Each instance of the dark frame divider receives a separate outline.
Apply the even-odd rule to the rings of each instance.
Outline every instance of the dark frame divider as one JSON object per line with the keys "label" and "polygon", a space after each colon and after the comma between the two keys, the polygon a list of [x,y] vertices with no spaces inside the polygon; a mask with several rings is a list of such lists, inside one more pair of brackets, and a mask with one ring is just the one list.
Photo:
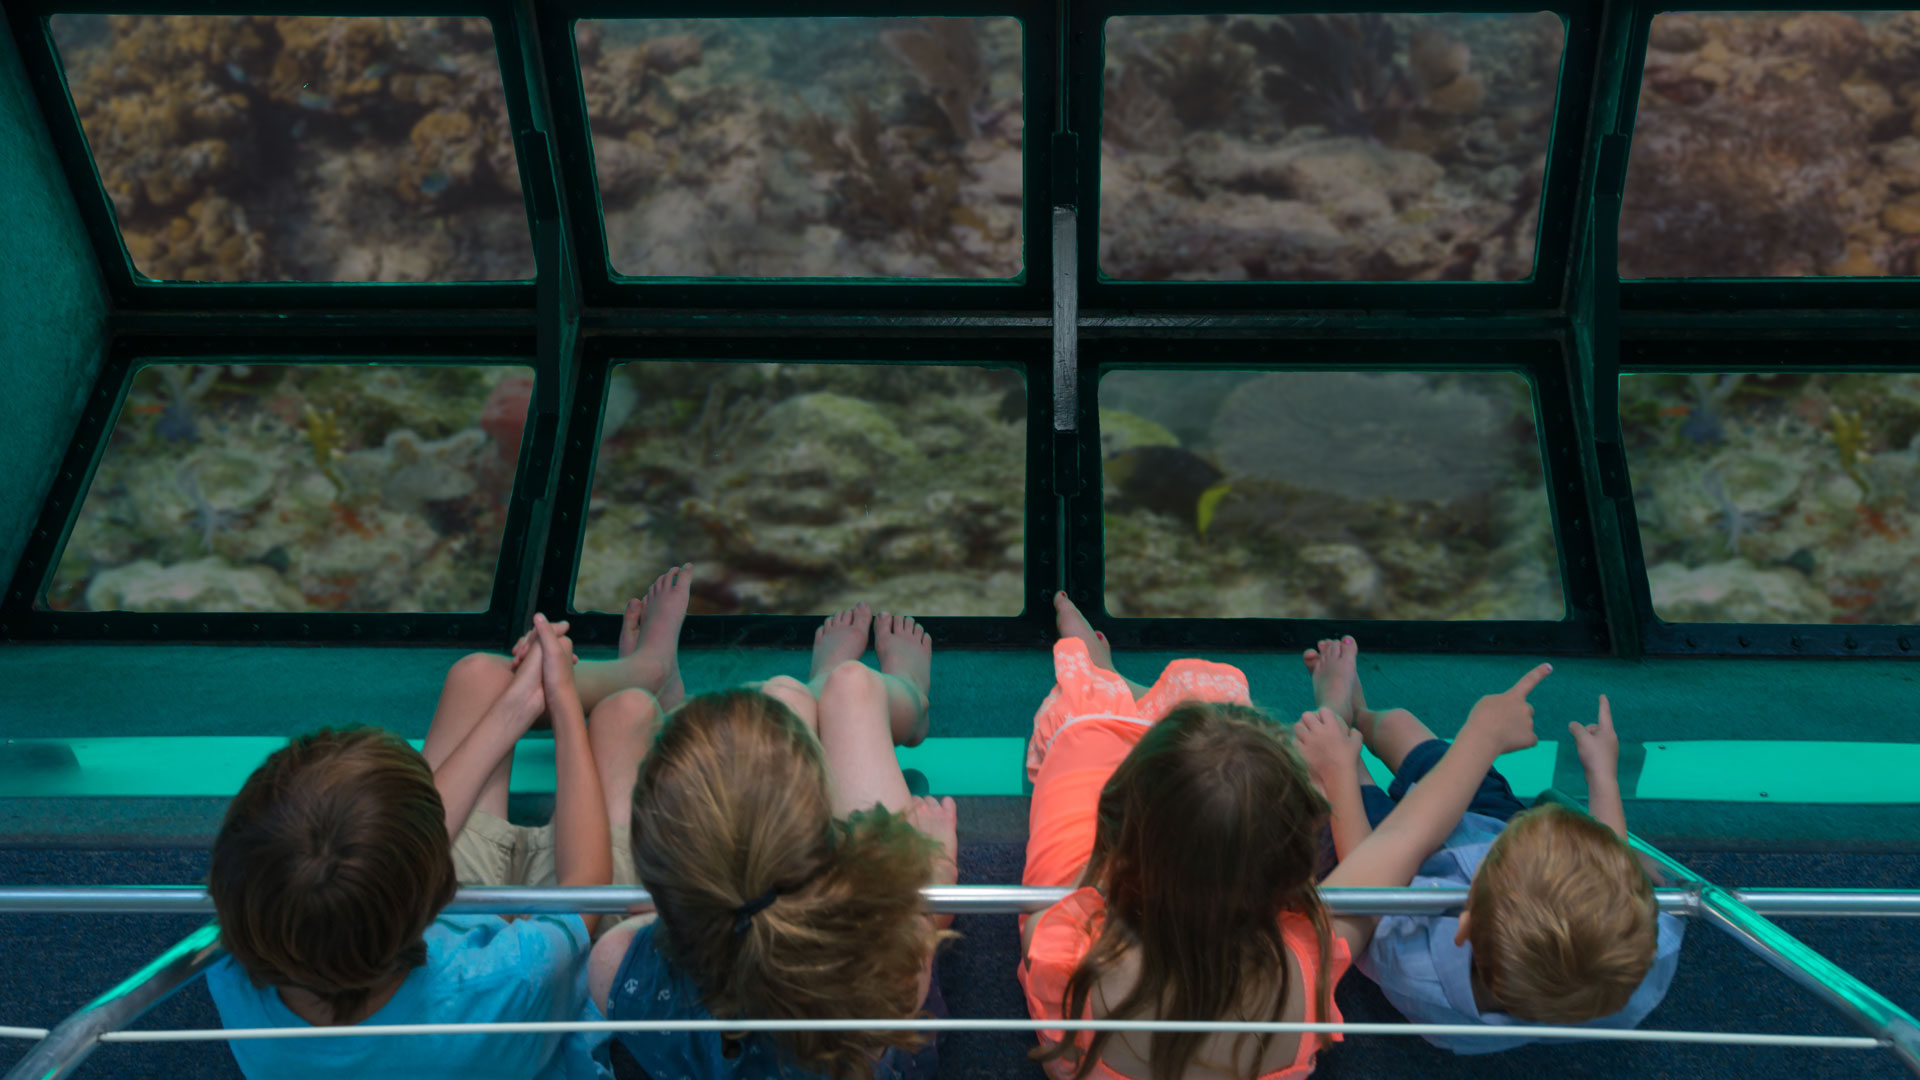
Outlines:
{"label": "dark frame divider", "polygon": [[[0,639],[66,642],[226,642],[467,644],[508,640],[517,573],[497,572],[487,611],[453,613],[299,612],[79,612],[46,610],[43,597],[136,371],[152,362],[244,359],[250,363],[361,365],[384,362],[405,366],[479,366],[508,364],[535,368],[536,386],[549,375],[537,369],[533,337],[523,334],[339,338],[285,338],[117,337],[111,344],[98,381],[0,609]],[[526,481],[529,463],[551,452],[539,446],[530,421],[509,503],[498,567],[517,566],[530,529],[535,500]]]}
{"label": "dark frame divider", "polygon": [[[1201,6],[1169,0],[1096,0],[1071,7],[1068,62],[1073,91],[1069,96],[1070,127],[1079,134],[1081,299],[1084,307],[1098,309],[1135,308],[1183,311],[1267,307],[1300,309],[1383,308],[1462,315],[1496,315],[1524,309],[1560,309],[1564,302],[1571,241],[1584,217],[1576,197],[1585,142],[1581,135],[1590,106],[1596,54],[1601,36],[1600,4],[1549,0],[1482,0],[1454,7],[1412,4],[1402,0],[1340,5],[1323,0],[1225,0]],[[1512,282],[1146,282],[1105,278],[1100,272],[1099,202],[1105,21],[1110,18],[1209,11],[1239,15],[1338,12],[1394,13],[1464,10],[1480,13],[1553,11],[1564,19],[1567,31],[1538,221],[1534,272],[1530,278]]]}
{"label": "dark frame divider", "polygon": [[[534,126],[513,0],[340,0],[286,0],[268,6],[225,0],[8,0],[4,9],[56,151],[62,163],[115,308],[209,313],[285,309],[308,311],[360,307],[411,310],[532,308],[536,280],[551,269],[540,264],[536,243],[534,280],[450,283],[253,282],[156,282],[136,274],[68,93],[60,61],[47,22],[57,14],[361,16],[396,17],[454,16],[485,17],[491,22],[509,122],[517,143]],[[531,231],[531,195],[527,192],[528,158],[519,160]]]}
{"label": "dark frame divider", "polygon": [[[1050,297],[1051,255],[1049,244],[1050,135],[1058,128],[1055,60],[1057,32],[1055,8],[1051,0],[826,0],[800,8],[788,0],[660,0],[644,4],[626,0],[541,0],[538,31],[544,49],[567,201],[571,207],[585,302],[591,306],[716,310],[748,307],[801,310],[825,308],[883,311],[946,309],[954,311],[1045,310]],[[578,68],[573,24],[577,19],[794,17],[800,15],[824,17],[1001,16],[1018,18],[1023,28],[1023,138],[1024,144],[1023,273],[1013,280],[821,278],[817,279],[634,277],[617,274],[609,259],[585,100]]]}
{"label": "dark frame divider", "polygon": [[[1586,513],[1587,486],[1573,424],[1569,350],[1562,339],[1487,341],[1399,339],[1331,342],[1316,337],[1256,342],[1163,341],[1086,343],[1081,355],[1080,447],[1083,460],[1100,460],[1096,381],[1111,371],[1195,367],[1272,370],[1509,371],[1525,376],[1532,385],[1545,488],[1554,525],[1567,616],[1561,621],[1442,621],[1277,619],[1129,619],[1106,616],[1104,602],[1103,494],[1097,477],[1068,500],[1068,538],[1073,561],[1069,596],[1119,646],[1162,649],[1217,648],[1288,650],[1352,631],[1358,621],[1376,647],[1397,651],[1492,652],[1575,654],[1605,651],[1609,642],[1593,537]],[[1204,356],[1204,361],[1181,361],[1181,356]]]}
{"label": "dark frame divider", "polygon": [[[1641,636],[1652,653],[1723,657],[1753,655],[1911,657],[1920,640],[1920,627],[1897,625],[1705,623],[1670,623],[1659,618],[1653,608],[1643,545],[1640,540],[1632,499],[1621,500],[1629,542],[1625,552],[1635,587],[1635,611]],[[1708,343],[1677,341],[1630,342],[1622,346],[1621,374],[1676,372],[1727,373],[1750,372],[1822,372],[1835,373],[1912,370],[1914,359],[1913,341],[1851,342],[1844,360],[1828,363],[1808,362],[1806,342],[1774,340],[1719,340]]]}
{"label": "dark frame divider", "polygon": [[[561,466],[569,498],[557,504],[540,593],[542,610],[565,611],[580,644],[610,646],[618,641],[619,615],[580,612],[572,597],[588,516],[599,429],[608,378],[615,367],[628,362],[755,362],[777,358],[781,363],[985,366],[1018,369],[1026,376],[1028,403],[1024,492],[1024,609],[1019,615],[986,617],[914,615],[943,646],[981,648],[1044,647],[1054,639],[1051,597],[1058,571],[1054,547],[1058,515],[1051,493],[1051,396],[1045,392],[1051,361],[1045,341],[1009,343],[984,358],[976,343],[965,339],[804,338],[792,339],[638,338],[609,335],[587,340],[575,416],[576,432],[566,447]],[[820,621],[820,615],[757,615],[689,615],[682,641],[692,647],[807,647]]]}

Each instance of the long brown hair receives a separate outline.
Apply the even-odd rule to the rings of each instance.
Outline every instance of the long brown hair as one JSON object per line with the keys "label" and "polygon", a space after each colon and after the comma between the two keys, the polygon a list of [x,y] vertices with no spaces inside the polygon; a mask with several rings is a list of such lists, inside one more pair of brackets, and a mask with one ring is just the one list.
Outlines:
{"label": "long brown hair", "polygon": [[[1320,827],[1330,811],[1280,726],[1253,708],[1191,701],[1175,707],[1146,734],[1116,769],[1101,793],[1095,841],[1086,877],[1105,896],[1105,926],[1066,984],[1063,1017],[1083,1017],[1093,989],[1126,953],[1138,952],[1139,980],[1105,1015],[1121,1019],[1145,1012],[1164,1020],[1228,1020],[1246,1001],[1273,998],[1271,1021],[1280,1021],[1291,992],[1286,945],[1278,922],[1283,911],[1305,914],[1317,932],[1322,960],[1313,992],[1317,1017],[1329,1016],[1331,929],[1315,886]],[[1153,1033],[1148,1054],[1153,1080],[1176,1080],[1190,1065],[1207,1035],[1198,1032]],[[1087,1047],[1074,1076],[1089,1076],[1111,1032],[1098,1032]],[[1043,1061],[1073,1053],[1078,1041],[1071,1037],[1034,1056]],[[1256,1038],[1251,1076],[1256,1074],[1273,1035]],[[1234,1067],[1240,1064],[1245,1036],[1234,1043]]]}
{"label": "long brown hair", "polygon": [[212,850],[208,886],[218,914],[222,942],[257,986],[295,987],[317,995],[337,1022],[363,1009],[371,993],[426,961],[425,931],[457,890],[443,805],[426,761],[403,738],[381,729],[368,727],[345,730],[322,730],[295,739],[257,768],[230,804]]}
{"label": "long brown hair", "polygon": [[[632,837],[636,870],[656,902],[666,958],[698,985],[713,1016],[794,1019],[912,1017],[918,1010],[919,977],[938,936],[924,913],[919,889],[931,880],[936,843],[899,816],[878,808],[843,822],[833,818],[826,764],[817,740],[785,705],[757,691],[733,690],[692,698],[673,713],[641,766],[632,805]],[[881,1052],[890,1047],[915,1048],[923,1041],[913,1032],[781,1032],[778,1038],[799,1066],[838,1077],[868,1073]],[[746,920],[737,912],[763,898],[769,902]]]}

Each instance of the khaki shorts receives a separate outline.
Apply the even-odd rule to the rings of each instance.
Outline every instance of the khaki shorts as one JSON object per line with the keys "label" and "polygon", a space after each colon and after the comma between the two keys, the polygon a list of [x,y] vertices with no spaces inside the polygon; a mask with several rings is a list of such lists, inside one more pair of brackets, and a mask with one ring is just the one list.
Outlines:
{"label": "khaki shorts", "polygon": [[[557,883],[553,825],[523,826],[512,824],[476,807],[452,844],[452,855],[458,881],[465,886],[551,886]],[[629,827],[624,824],[611,828],[612,882],[616,886],[635,886],[639,884],[632,859]]]}

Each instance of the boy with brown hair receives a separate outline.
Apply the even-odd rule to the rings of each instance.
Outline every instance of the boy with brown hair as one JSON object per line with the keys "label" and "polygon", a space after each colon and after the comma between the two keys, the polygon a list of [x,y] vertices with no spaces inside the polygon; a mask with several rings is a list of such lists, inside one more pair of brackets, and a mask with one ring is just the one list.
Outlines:
{"label": "boy with brown hair", "polygon": [[[535,616],[535,627],[509,657],[474,654],[454,664],[447,677],[423,753],[380,729],[325,730],[294,740],[255,771],[229,808],[212,852],[209,882],[229,956],[207,972],[208,988],[227,1028],[597,1019],[587,997],[586,962],[597,916],[442,915],[458,885],[636,884],[624,834],[616,847],[602,778],[623,775],[627,785],[651,741],[659,692],[677,693],[677,641],[690,575],[678,568],[661,578],[644,605],[630,604],[617,661],[576,666],[567,625]],[[596,1037],[506,1034],[230,1041],[243,1073],[252,1078],[449,1076],[553,1080],[606,1076],[591,1054]],[[504,820],[514,744],[543,713],[552,722],[556,777],[555,810],[547,827],[514,826]]]}
{"label": "boy with brown hair", "polygon": [[[1676,970],[1682,933],[1681,920],[1658,912],[1651,879],[1626,842],[1627,830],[1617,776],[1618,744],[1607,699],[1600,697],[1597,723],[1569,725],[1589,786],[1589,814],[1553,803],[1526,810],[1498,770],[1490,770],[1463,819],[1411,883],[1416,887],[1469,887],[1468,904],[1460,916],[1384,916],[1358,966],[1408,1019],[1417,1023],[1494,1025],[1514,1028],[1512,1038],[1427,1036],[1428,1041],[1459,1054],[1485,1053],[1525,1045],[1527,1024],[1630,1028],[1638,1025],[1662,999]],[[1350,636],[1305,653],[1319,705],[1335,710],[1363,735],[1365,746],[1395,771],[1392,787],[1383,794],[1360,765],[1357,742],[1302,733],[1301,751],[1333,807],[1334,845],[1343,857],[1435,763],[1448,745],[1406,710],[1369,711],[1356,671],[1357,647]]]}

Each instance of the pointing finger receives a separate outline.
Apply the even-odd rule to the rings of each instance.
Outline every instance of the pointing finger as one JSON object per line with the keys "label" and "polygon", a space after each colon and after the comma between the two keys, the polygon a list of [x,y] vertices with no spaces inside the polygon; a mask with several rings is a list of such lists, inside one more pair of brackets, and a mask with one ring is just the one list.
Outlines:
{"label": "pointing finger", "polygon": [[1514,685],[1509,692],[1523,699],[1545,679],[1553,670],[1551,664],[1542,663],[1524,675]]}

